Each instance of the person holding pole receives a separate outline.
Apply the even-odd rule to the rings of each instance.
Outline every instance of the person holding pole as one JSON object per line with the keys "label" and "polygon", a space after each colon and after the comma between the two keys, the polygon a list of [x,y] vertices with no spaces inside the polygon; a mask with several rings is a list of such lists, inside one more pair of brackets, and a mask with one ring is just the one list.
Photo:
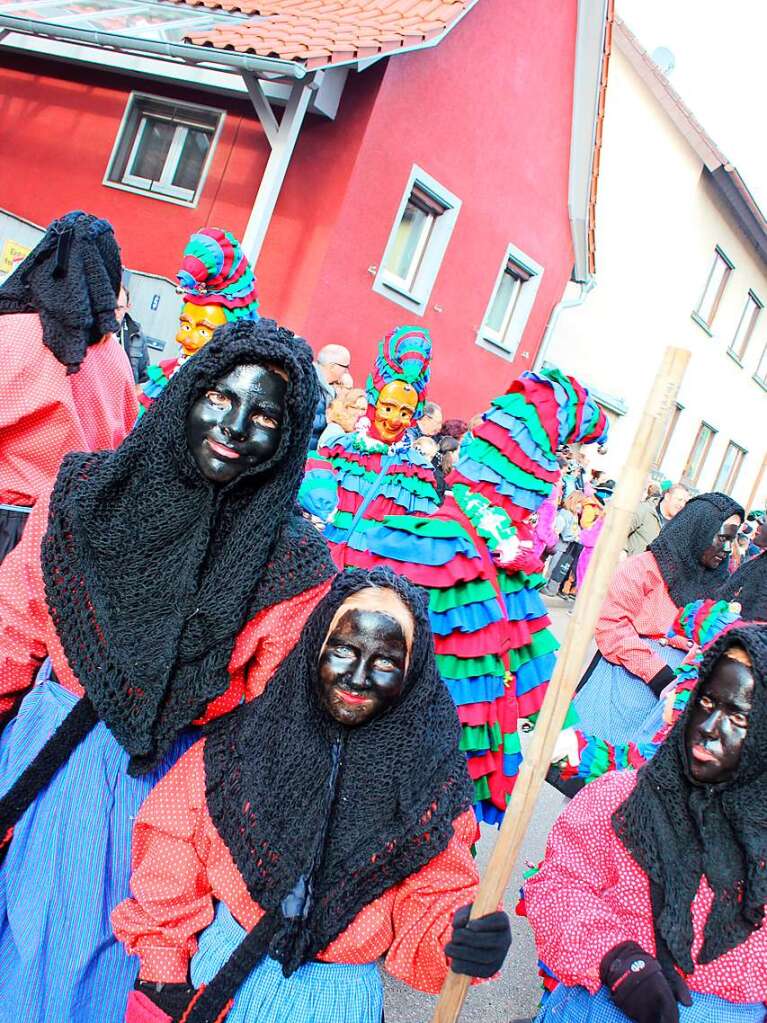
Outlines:
{"label": "person holding pole", "polygon": [[525,900],[539,955],[561,982],[545,1002],[536,1023],[625,1023],[626,1019],[642,1023],[764,1023],[767,997],[767,931],[763,926],[767,896],[767,823],[763,812],[767,793],[767,625],[735,624],[709,647],[700,667],[699,680],[686,709],[651,762],[640,770],[611,773],[591,783],[573,800],[553,826],[540,872],[526,883]]}
{"label": "person holding pole", "polygon": [[457,713],[436,667],[425,596],[386,568],[340,574],[307,623],[297,646],[280,664],[259,701],[241,706],[190,749],[146,800],[134,828],[132,895],[112,915],[116,935],[141,962],[138,982],[126,1005],[125,1023],[201,1023],[214,1020],[235,1023],[381,1023],[383,992],[376,960],[383,956],[387,971],[419,990],[436,994],[448,971],[448,956],[454,972],[489,979],[501,966],[511,941],[508,916],[497,910],[467,922],[479,875],[470,849],[477,832]]}

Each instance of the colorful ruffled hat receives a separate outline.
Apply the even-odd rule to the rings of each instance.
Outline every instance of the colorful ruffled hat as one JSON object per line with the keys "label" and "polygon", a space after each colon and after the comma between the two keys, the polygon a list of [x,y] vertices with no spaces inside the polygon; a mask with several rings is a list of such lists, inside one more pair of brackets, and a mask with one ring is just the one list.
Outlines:
{"label": "colorful ruffled hat", "polygon": [[366,385],[366,393],[370,405],[375,406],[381,391],[384,386],[394,381],[403,381],[411,385],[417,392],[418,402],[413,418],[418,419],[422,415],[430,373],[432,345],[429,333],[425,328],[416,326],[402,326],[393,330],[380,341],[373,371],[368,377]]}
{"label": "colorful ruffled hat", "polygon": [[556,369],[547,369],[538,373],[526,372],[513,383],[507,394],[494,399],[482,422],[462,443],[458,462],[450,480],[453,485],[465,485],[474,493],[482,494],[495,504],[500,504],[515,522],[539,508],[561,475],[555,452],[566,443],[606,443],[608,427],[606,416],[585,388],[575,379]]}
{"label": "colorful ruffled hat", "polygon": [[229,232],[218,228],[203,228],[191,236],[185,248],[177,277],[184,301],[197,305],[222,305],[228,320],[244,319],[255,320],[259,318],[256,279],[236,237]]}

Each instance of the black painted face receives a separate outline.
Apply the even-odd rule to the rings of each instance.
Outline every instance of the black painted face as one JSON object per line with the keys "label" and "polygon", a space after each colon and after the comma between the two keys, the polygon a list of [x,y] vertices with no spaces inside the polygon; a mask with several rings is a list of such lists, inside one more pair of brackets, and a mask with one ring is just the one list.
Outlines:
{"label": "black painted face", "polygon": [[686,728],[686,745],[690,773],[694,780],[703,784],[716,784],[730,780],[737,770],[748,727],[754,692],[754,679],[751,671],[745,664],[723,655],[715,664],[709,677],[700,685],[692,712]]}
{"label": "black painted face", "polygon": [[202,476],[211,482],[219,484],[229,483],[248,469],[262,464],[274,455],[280,441],[287,383],[278,373],[258,365],[241,365],[219,378],[193,405],[188,414],[186,424],[187,443]]}
{"label": "black painted face", "polygon": [[721,566],[731,554],[733,543],[740,527],[740,518],[736,515],[726,519],[721,528],[714,538],[712,544],[703,551],[700,557],[701,564],[708,569],[715,569]]}
{"label": "black painted face", "polygon": [[349,728],[366,723],[394,704],[401,695],[404,682],[407,658],[406,641],[400,623],[390,615],[376,611],[351,608],[343,614],[327,637],[319,662],[319,685],[321,702],[330,717]]}

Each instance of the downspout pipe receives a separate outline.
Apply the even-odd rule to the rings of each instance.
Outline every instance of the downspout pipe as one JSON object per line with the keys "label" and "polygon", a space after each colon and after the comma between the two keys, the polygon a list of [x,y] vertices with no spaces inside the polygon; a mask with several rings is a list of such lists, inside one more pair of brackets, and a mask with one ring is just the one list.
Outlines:
{"label": "downspout pipe", "polygon": [[589,294],[596,286],[596,280],[592,276],[586,281],[580,283],[580,290],[577,296],[571,299],[562,299],[554,307],[551,314],[532,369],[537,370],[541,369],[544,365],[558,321],[562,311],[579,307],[584,303]]}
{"label": "downspout pipe", "polygon": [[304,79],[309,72],[304,65],[290,61],[204,46],[125,36],[81,27],[61,25],[0,14],[0,29],[23,34],[73,42],[94,47],[111,49],[123,52],[135,52],[186,63],[219,65],[234,71],[299,79]]}

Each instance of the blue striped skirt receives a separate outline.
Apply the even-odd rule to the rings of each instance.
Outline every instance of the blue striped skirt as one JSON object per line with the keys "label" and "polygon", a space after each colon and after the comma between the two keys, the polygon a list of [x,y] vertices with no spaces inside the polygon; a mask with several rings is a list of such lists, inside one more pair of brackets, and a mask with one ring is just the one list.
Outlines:
{"label": "blue striped skirt", "polygon": [[[123,1023],[127,998],[135,980],[138,964],[114,939],[110,921],[111,910],[129,895],[130,856],[133,821],[148,792],[191,743],[193,735],[180,739],[161,767],[138,779],[127,775],[128,757],[102,722],[97,724],[18,822],[0,876],[0,1023]],[[50,679],[47,661],[35,685],[0,738],[0,793],[5,793],[77,702],[77,697]]]}
{"label": "blue striped skirt", "polygon": [[[607,989],[603,987],[593,997],[583,986],[569,987],[561,984],[548,996],[534,1023],[632,1023],[629,1017],[616,1007]],[[713,995],[691,992],[692,1007],[679,1006],[679,1023],[766,1023],[767,1014],[764,1003],[735,1004]]]}
{"label": "blue striped skirt", "polygon": [[[586,734],[595,736],[613,744],[650,742],[663,724],[664,700],[658,700],[645,682],[622,667],[600,657],[584,686],[575,698],[574,705],[579,717],[581,730]],[[685,652],[653,640],[645,640],[648,646],[672,668],[677,667],[686,656]]]}
{"label": "blue striped skirt", "polygon": [[[288,979],[283,976],[281,964],[265,956],[250,974],[237,993],[226,1023],[353,1023],[381,1023],[383,1007],[383,987],[376,963],[358,965],[316,962],[304,964]],[[191,980],[195,987],[210,982],[245,936],[245,931],[234,919],[225,904],[219,902],[213,923],[201,934],[198,950],[191,963]]]}

